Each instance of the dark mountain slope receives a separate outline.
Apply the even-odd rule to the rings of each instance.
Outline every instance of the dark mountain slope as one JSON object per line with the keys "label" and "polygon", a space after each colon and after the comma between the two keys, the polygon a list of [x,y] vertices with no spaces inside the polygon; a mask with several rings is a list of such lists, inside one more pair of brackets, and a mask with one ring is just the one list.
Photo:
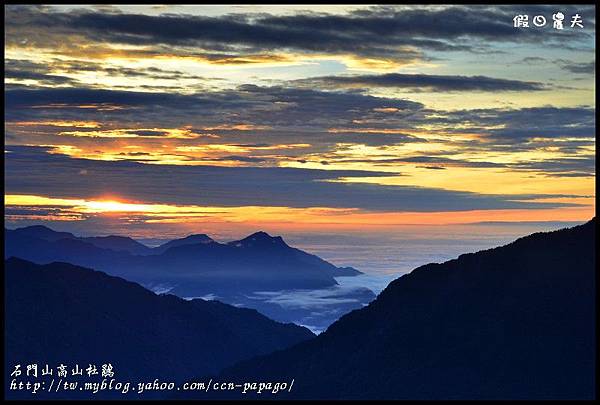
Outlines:
{"label": "dark mountain slope", "polygon": [[198,375],[215,372],[237,361],[287,347],[314,336],[308,329],[291,324],[283,324],[272,321],[253,310],[240,309],[224,304],[199,300],[187,301],[171,295],[157,295],[134,283],[98,272],[64,263],[54,263],[42,266],[18,259],[12,258],[5,262],[5,356],[5,370],[10,372],[15,364],[45,363],[56,366],[61,363],[67,364],[112,363],[117,370],[120,381],[142,379],[150,382],[157,378],[169,381],[180,381]]}
{"label": "dark mountain slope", "polygon": [[367,307],[347,314],[316,338],[286,350],[241,363],[222,373],[221,379],[252,379],[263,381],[289,381],[295,377],[294,388],[290,395],[295,398],[476,399],[590,399],[595,397],[595,219],[583,225],[548,233],[533,234],[505,246],[460,257],[442,264],[425,265],[394,281]]}

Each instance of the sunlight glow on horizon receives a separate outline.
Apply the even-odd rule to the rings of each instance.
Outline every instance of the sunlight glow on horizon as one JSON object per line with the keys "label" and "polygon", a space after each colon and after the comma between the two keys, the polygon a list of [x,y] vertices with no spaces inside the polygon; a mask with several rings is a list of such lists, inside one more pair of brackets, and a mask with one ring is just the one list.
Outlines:
{"label": "sunlight glow on horizon", "polygon": [[[86,200],[80,199],[56,198],[32,195],[5,195],[5,207],[26,208],[35,210],[52,208],[56,211],[47,219],[62,221],[84,220],[95,215],[123,214],[122,221],[133,220],[159,226],[163,224],[179,224],[186,227],[194,223],[214,222],[247,224],[259,228],[267,225],[278,226],[292,230],[327,228],[334,230],[369,228],[367,229],[384,229],[401,225],[441,225],[468,224],[491,221],[520,222],[563,221],[585,221],[594,216],[594,205],[553,209],[472,210],[468,211],[438,212],[367,212],[362,210],[319,207],[301,208],[257,206],[225,207],[212,207],[208,206],[155,204],[120,201],[114,198]],[[18,220],[18,216],[12,218],[7,214],[7,219]]]}

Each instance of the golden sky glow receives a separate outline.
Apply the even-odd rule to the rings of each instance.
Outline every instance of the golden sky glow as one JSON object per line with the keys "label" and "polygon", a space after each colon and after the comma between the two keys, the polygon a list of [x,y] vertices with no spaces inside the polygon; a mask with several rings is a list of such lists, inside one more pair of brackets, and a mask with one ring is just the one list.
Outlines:
{"label": "golden sky glow", "polygon": [[[393,7],[385,10],[365,6],[231,7],[182,7],[165,5],[161,10],[145,6],[116,6],[111,14],[90,6],[7,7],[5,42],[5,136],[7,220],[14,224],[30,221],[84,221],[96,216],[110,216],[160,229],[160,224],[221,223],[267,224],[292,229],[335,229],[384,228],[400,224],[452,224],[488,221],[584,221],[595,212],[595,32],[592,24],[557,38],[552,31],[509,35],[501,27],[512,6]],[[461,20],[450,30],[439,29],[447,13],[498,20],[498,26],[490,25],[490,36]],[[83,25],[82,18],[103,19],[98,26]],[[584,7],[576,11],[591,20],[590,9]],[[389,29],[381,36],[381,25]]]}
{"label": "golden sky glow", "polygon": [[59,210],[51,220],[71,220],[77,217],[84,219],[86,214],[109,215],[117,213],[130,215],[137,214],[136,221],[143,221],[149,224],[172,223],[180,223],[227,222],[242,223],[258,226],[262,225],[285,224],[289,229],[306,230],[321,226],[327,226],[333,229],[353,229],[359,226],[375,229],[380,228],[384,229],[395,225],[446,225],[475,223],[489,221],[508,221],[527,222],[550,221],[577,221],[583,217],[590,217],[594,215],[593,205],[573,208],[532,210],[474,210],[470,211],[425,213],[419,212],[385,212],[371,213],[353,209],[335,209],[323,207],[317,207],[305,209],[297,209],[285,207],[262,207],[254,206],[230,207],[180,206],[161,204],[144,204],[112,200],[90,200],[53,198],[31,195],[5,195],[5,207],[45,207],[55,207]]}

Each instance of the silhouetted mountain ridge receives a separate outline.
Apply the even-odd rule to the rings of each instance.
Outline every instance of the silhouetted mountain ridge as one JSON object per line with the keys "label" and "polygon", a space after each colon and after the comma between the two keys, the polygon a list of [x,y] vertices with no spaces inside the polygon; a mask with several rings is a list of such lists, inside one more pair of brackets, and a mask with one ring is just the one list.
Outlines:
{"label": "silhouetted mountain ridge", "polygon": [[[45,226],[41,225],[34,225],[15,229],[10,232],[23,236],[39,238],[44,240],[53,241],[69,238],[75,238],[74,234],[67,232],[58,232],[51,229]],[[7,230],[5,227],[5,233]]]}
{"label": "silhouetted mountain ridge", "polygon": [[258,231],[240,240],[236,241],[229,242],[228,245],[245,248],[250,247],[289,247],[284,241],[282,237],[278,236],[274,237],[263,231]]}
{"label": "silhouetted mountain ridge", "polygon": [[[152,381],[156,378],[168,381],[182,381],[198,374],[214,372],[241,359],[278,350],[315,336],[307,329],[293,324],[284,324],[273,321],[253,310],[236,308],[222,303],[199,300],[187,301],[172,295],[157,295],[135,283],[99,272],[65,263],[39,265],[19,259],[12,258],[5,261],[5,372],[11,373],[15,364],[47,363],[54,367],[59,364],[80,365],[111,363],[115,366],[119,381],[135,380]],[[55,399],[61,396],[52,394],[51,398]]]}
{"label": "silhouetted mountain ridge", "polygon": [[396,279],[368,306],[345,315],[316,338],[285,350],[243,362],[221,373],[218,379],[240,381],[250,378],[266,381],[295,381],[293,392],[277,396],[301,399],[590,399],[595,398],[595,218],[586,224],[553,232],[533,234],[502,247],[465,255],[441,264],[428,264]]}

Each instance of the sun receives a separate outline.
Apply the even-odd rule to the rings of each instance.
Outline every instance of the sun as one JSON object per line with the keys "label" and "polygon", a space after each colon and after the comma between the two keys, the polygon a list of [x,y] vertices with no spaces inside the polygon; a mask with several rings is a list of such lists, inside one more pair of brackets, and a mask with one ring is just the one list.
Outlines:
{"label": "sun", "polygon": [[141,204],[122,202],[114,200],[94,200],[90,201],[86,201],[82,204],[84,208],[93,212],[150,212],[154,210],[154,206],[147,204]]}

